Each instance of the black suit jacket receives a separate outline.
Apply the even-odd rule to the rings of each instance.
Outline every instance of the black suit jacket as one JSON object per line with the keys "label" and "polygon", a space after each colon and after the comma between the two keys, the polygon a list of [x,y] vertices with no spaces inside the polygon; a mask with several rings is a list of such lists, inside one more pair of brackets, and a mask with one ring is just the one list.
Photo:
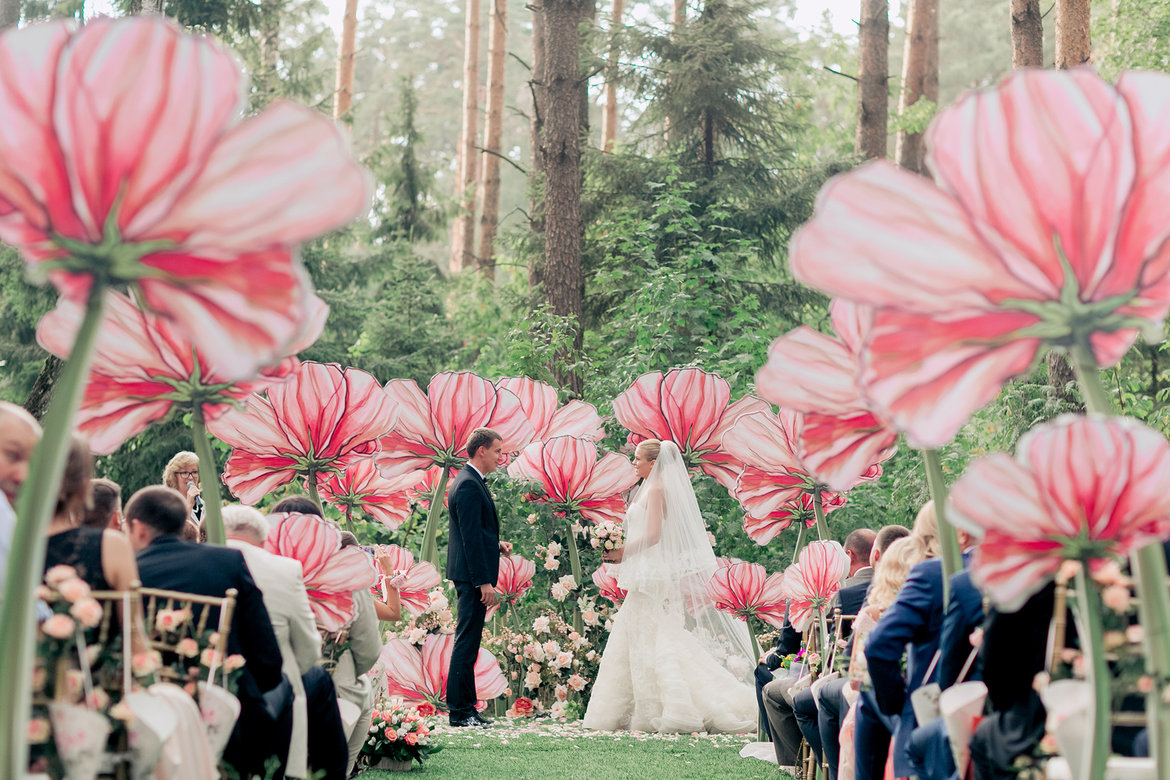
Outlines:
{"label": "black suit jacket", "polygon": [[[972,582],[969,571],[964,570],[952,576],[950,583],[950,598],[944,617],[940,635],[940,646],[939,685],[944,689],[956,684],[959,676],[973,649],[969,640],[970,634],[984,623],[983,601],[982,595]],[[964,680],[981,679],[981,669],[976,662]]]}
{"label": "black suit jacket", "polygon": [[[240,696],[254,698],[276,687],[282,680],[282,656],[260,591],[253,579],[240,552],[232,548],[186,542],[172,536],[160,536],[137,554],[139,577],[143,586],[222,598],[228,589],[235,588],[238,593],[228,645],[228,653],[240,653],[246,660],[240,680]],[[218,625],[219,609],[213,608],[206,624],[212,628]]]}
{"label": "black suit jacket", "polygon": [[498,581],[499,561],[499,522],[497,510],[483,479],[469,463],[461,470],[452,483],[448,498],[450,521],[447,578],[456,582],[468,582],[477,587],[486,584],[496,585]]}

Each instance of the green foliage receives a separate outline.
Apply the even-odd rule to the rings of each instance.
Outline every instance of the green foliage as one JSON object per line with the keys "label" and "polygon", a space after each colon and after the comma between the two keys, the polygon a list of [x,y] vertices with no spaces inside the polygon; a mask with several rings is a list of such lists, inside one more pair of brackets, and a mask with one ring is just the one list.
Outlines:
{"label": "green foliage", "polygon": [[921,98],[899,115],[891,115],[888,128],[888,133],[892,134],[904,131],[911,134],[919,134],[923,133],[939,110],[939,105],[925,98]]}
{"label": "green foliage", "polygon": [[1093,26],[1094,62],[1107,77],[1114,77],[1124,70],[1137,69],[1160,71],[1170,70],[1170,6],[1164,3],[1150,0],[1115,0],[1110,4],[1095,4],[1096,15]]}
{"label": "green foliage", "polygon": [[48,354],[36,344],[35,331],[40,318],[54,306],[56,298],[55,291],[49,286],[32,286],[28,282],[23,261],[16,249],[0,244],[0,316],[7,325],[0,334],[0,399],[24,404]]}

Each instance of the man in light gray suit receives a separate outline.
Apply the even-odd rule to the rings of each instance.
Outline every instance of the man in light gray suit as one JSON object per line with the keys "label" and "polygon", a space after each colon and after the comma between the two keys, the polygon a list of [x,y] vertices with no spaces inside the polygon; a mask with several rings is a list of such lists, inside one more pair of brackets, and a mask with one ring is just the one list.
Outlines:
{"label": "man in light gray suit", "polygon": [[[340,718],[336,713],[336,694],[326,672],[319,666],[321,642],[304,584],[301,564],[293,559],[274,555],[262,549],[269,527],[267,519],[258,511],[248,506],[234,505],[222,508],[227,545],[240,551],[262,595],[282,656],[282,671],[289,679],[295,692],[293,730],[285,775],[295,778],[308,777],[310,761],[316,771],[325,770],[328,777],[344,777],[342,764],[347,756]],[[329,712],[328,700],[332,700],[333,717]]]}

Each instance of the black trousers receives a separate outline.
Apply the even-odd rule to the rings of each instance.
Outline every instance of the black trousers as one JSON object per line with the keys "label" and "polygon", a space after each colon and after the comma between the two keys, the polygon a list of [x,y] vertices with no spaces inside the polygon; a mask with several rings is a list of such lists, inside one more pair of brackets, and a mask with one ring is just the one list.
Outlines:
{"label": "black trousers", "polygon": [[447,681],[447,700],[450,718],[454,720],[471,717],[475,712],[477,697],[475,685],[474,666],[479,652],[486,614],[486,607],[480,599],[480,589],[469,582],[457,582],[455,586],[458,599],[455,641],[451,657]]}
{"label": "black trousers", "polygon": [[839,678],[826,683],[820,690],[820,694],[817,700],[818,712],[818,728],[825,761],[828,765],[829,780],[836,780],[840,756],[840,731],[842,722],[849,706],[842,693],[848,683],[846,679]]}
{"label": "black trousers", "polygon": [[323,780],[346,780],[349,756],[348,745],[338,706],[336,691],[332,678],[323,667],[315,666],[302,676],[306,697],[306,706],[308,726],[307,739],[308,763],[315,772],[325,772]]}

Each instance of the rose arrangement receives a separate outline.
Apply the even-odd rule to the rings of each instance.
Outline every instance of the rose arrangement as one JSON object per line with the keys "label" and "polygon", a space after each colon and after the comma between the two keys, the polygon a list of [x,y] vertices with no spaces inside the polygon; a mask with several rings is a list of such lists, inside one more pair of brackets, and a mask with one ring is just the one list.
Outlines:
{"label": "rose arrangement", "polygon": [[396,697],[383,702],[381,707],[374,709],[368,735],[362,747],[361,754],[366,765],[373,766],[383,759],[390,761],[406,762],[417,761],[421,764],[428,756],[442,749],[442,745],[433,741],[432,732],[436,725],[436,707],[428,702],[409,706]]}
{"label": "rose arrangement", "polygon": [[594,549],[609,551],[620,549],[624,546],[624,533],[621,525],[609,520],[605,520],[589,528],[590,544]]}

